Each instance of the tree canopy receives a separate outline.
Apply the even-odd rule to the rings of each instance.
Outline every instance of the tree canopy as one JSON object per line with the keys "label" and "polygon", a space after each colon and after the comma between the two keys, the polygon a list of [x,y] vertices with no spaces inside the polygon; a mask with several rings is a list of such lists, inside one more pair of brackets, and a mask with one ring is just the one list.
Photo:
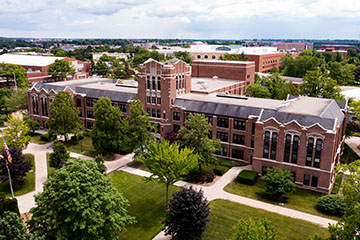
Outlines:
{"label": "tree canopy", "polygon": [[31,139],[31,137],[27,135],[29,132],[29,128],[25,121],[22,119],[22,115],[18,113],[14,114],[12,114],[12,115],[5,124],[8,127],[3,130],[3,132],[4,136],[8,145],[11,146],[16,146],[20,148],[24,147],[28,145]]}
{"label": "tree canopy", "polygon": [[279,168],[269,168],[267,173],[264,179],[265,192],[269,195],[278,199],[281,199],[282,195],[292,193],[295,189],[295,184],[293,181],[293,177],[290,171],[289,171],[285,169],[283,170]]}
{"label": "tree canopy", "polygon": [[68,77],[68,75],[70,75],[74,76],[76,72],[72,65],[70,61],[56,59],[55,62],[48,67],[48,71],[52,76],[52,78],[56,81],[62,81]]}
{"label": "tree canopy", "polygon": [[271,98],[271,94],[269,90],[265,87],[258,83],[254,83],[247,86],[245,93],[247,96],[261,98]]}
{"label": "tree canopy", "polygon": [[75,107],[75,104],[73,99],[69,92],[59,91],[57,95],[55,96],[54,101],[50,103],[49,116],[47,123],[49,127],[51,132],[57,135],[61,135],[65,137],[66,142],[68,138],[67,134],[72,133],[77,134],[83,127],[80,121],[79,115],[80,113],[79,109]]}
{"label": "tree canopy", "polygon": [[251,219],[243,219],[239,220],[237,224],[233,226],[233,233],[231,237],[226,240],[275,240],[276,238],[276,233],[274,229],[266,219],[264,220],[254,221],[254,220],[250,218]]}
{"label": "tree canopy", "polygon": [[27,70],[20,66],[21,65],[8,64],[0,63],[0,77],[4,77],[6,79],[7,83],[7,87],[10,87],[10,82],[12,86],[15,86],[15,78],[17,87],[26,87],[30,84],[29,83],[27,76]]}
{"label": "tree canopy", "polygon": [[128,215],[127,210],[129,205],[127,200],[114,188],[110,180],[99,172],[97,164],[87,160],[78,159],[74,160],[69,160],[66,166],[56,171],[55,174],[44,183],[44,191],[35,196],[36,207],[30,210],[32,217],[27,223],[31,233],[38,235],[43,236],[47,239],[72,239],[76,240],[85,239],[117,239],[116,233],[124,230],[127,225],[134,223],[134,218]]}

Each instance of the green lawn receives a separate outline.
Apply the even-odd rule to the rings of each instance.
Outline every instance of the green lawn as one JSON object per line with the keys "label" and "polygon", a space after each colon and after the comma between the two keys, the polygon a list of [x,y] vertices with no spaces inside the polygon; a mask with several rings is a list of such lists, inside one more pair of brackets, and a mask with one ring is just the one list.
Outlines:
{"label": "green lawn", "polygon": [[[316,215],[323,217],[330,218],[335,220],[339,220],[339,217],[332,216],[319,212],[315,207],[317,203],[317,199],[325,194],[320,193],[304,189],[296,188],[295,192],[291,194],[285,195],[287,202],[282,206],[289,208]],[[274,204],[279,205],[279,202],[270,199],[265,195],[264,190],[264,184],[263,180],[259,179],[255,184],[251,186],[239,183],[235,181],[227,185],[224,190],[231,193],[266,202]]]}
{"label": "green lawn", "polygon": [[315,234],[322,236],[329,236],[328,230],[317,225],[312,224],[308,222],[284,216],[258,209],[250,207],[229,201],[223,200],[214,200],[210,202],[211,213],[209,225],[203,236],[203,240],[222,240],[232,235],[232,227],[236,222],[242,218],[251,218],[258,220],[266,218],[274,228],[277,235],[277,239],[282,240],[291,240],[295,239],[304,240]]}
{"label": "green lawn", "polygon": [[[68,151],[77,153],[92,157],[96,157],[96,151],[93,146],[91,138],[88,136],[84,136],[84,138],[82,141],[78,141],[76,144],[72,144],[66,147]],[[81,149],[81,143],[82,145],[82,152]]]}
{"label": "green lawn", "polygon": [[[160,232],[164,226],[162,222],[165,218],[165,193],[166,195],[165,185],[154,182],[145,182],[142,177],[119,171],[113,171],[109,176],[115,187],[117,189],[122,193],[124,197],[128,199],[130,204],[129,211],[129,215],[136,217],[137,224],[128,226],[126,231],[123,232],[118,235],[118,239],[132,239],[137,240],[139,239],[150,240]],[[171,185],[170,189],[170,193],[181,189]]]}
{"label": "green lawn", "polygon": [[48,153],[46,153],[47,164],[47,168],[48,176],[49,177],[53,175],[54,175],[54,174],[56,170],[56,168],[50,167],[50,154]]}
{"label": "green lawn", "polygon": [[[34,155],[30,154],[24,154],[25,160],[31,160],[32,162],[33,167],[32,168],[32,172],[28,172],[26,175],[26,180],[24,184],[18,188],[14,188],[14,195],[17,196],[22,195],[35,190],[35,170]],[[4,192],[5,193],[7,197],[11,196],[9,182],[7,181],[5,182],[0,183],[0,192]]]}
{"label": "green lawn", "polygon": [[44,141],[40,139],[41,134],[31,134],[32,137],[31,140],[32,143],[41,144],[45,144],[50,142],[48,142]]}

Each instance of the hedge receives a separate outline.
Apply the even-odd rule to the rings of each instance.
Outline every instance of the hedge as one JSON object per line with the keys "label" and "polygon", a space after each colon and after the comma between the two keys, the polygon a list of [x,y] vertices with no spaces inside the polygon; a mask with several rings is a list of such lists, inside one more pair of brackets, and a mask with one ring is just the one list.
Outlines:
{"label": "hedge", "polygon": [[217,165],[214,169],[213,171],[215,175],[220,176],[222,176],[228,169],[227,167],[219,165]]}
{"label": "hedge", "polygon": [[327,214],[333,215],[341,217],[344,213],[346,205],[345,207],[344,195],[334,194],[330,194],[332,195],[326,195],[319,198],[316,206],[318,210]]}
{"label": "hedge", "polygon": [[47,133],[45,134],[44,134],[40,136],[40,140],[47,142],[50,142],[56,139],[56,136],[48,133]]}
{"label": "hedge", "polygon": [[237,176],[237,180],[240,184],[241,183],[249,185],[253,185],[256,181],[258,177],[258,173],[255,171],[248,170],[244,170],[240,172],[241,173]]}

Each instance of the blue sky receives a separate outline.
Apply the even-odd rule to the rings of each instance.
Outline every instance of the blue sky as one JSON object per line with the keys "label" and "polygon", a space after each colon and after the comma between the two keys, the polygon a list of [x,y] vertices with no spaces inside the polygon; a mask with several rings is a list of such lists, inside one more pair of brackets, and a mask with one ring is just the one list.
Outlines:
{"label": "blue sky", "polygon": [[231,39],[254,38],[276,38],[349,39],[360,39],[360,0],[208,0],[99,0],[0,0],[0,36],[11,37],[32,37],[105,38],[195,38],[199,39],[210,38]]}

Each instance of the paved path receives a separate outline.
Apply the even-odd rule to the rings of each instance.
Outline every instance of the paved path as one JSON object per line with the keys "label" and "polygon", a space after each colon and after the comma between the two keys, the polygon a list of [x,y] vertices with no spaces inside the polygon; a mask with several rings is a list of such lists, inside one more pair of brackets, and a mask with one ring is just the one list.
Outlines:
{"label": "paved path", "polygon": [[360,149],[359,149],[356,147],[360,145],[360,137],[359,137],[352,136],[352,137],[347,138],[346,137],[345,142],[360,158]]}

